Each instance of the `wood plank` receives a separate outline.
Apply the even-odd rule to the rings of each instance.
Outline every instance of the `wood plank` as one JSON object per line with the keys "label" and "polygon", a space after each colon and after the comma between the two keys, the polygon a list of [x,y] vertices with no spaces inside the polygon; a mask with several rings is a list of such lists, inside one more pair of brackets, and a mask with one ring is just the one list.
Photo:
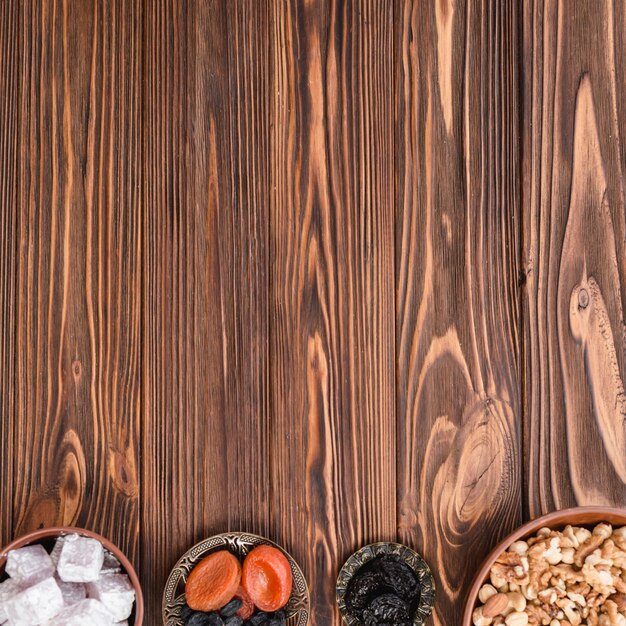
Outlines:
{"label": "wood plank", "polygon": [[398,514],[400,538],[423,554],[435,573],[438,595],[434,624],[459,624],[471,575],[496,541],[519,523],[521,515],[521,412],[519,252],[520,248],[517,137],[517,72],[515,3],[450,2],[446,0],[405,2],[398,20],[398,181],[396,261],[398,468]]}
{"label": "wood plank", "polygon": [[573,3],[550,1],[525,3],[523,26],[523,57],[524,163],[524,265],[527,278],[525,307],[527,452],[526,494],[530,516],[576,504],[626,504],[626,399],[624,388],[626,336],[624,330],[625,287],[626,271],[623,139],[626,135],[624,56],[626,41],[624,8],[621,3],[585,1]]}
{"label": "wood plank", "polygon": [[396,538],[395,374],[393,277],[394,273],[394,85],[393,2],[277,2],[273,3],[273,54],[274,74],[270,237],[272,270],[270,327],[271,427],[272,534],[299,560],[309,581],[312,604],[311,625],[340,624],[335,602],[335,580],[344,558],[366,542]]}
{"label": "wood plank", "polygon": [[15,408],[13,452],[14,480],[12,497],[5,505],[12,508],[15,535],[43,526],[69,524],[88,527],[107,535],[134,559],[138,532],[138,461],[140,329],[140,234],[137,165],[139,154],[139,22],[134,1],[109,4],[35,1],[20,3],[21,48],[17,166],[20,176],[16,207],[19,218],[17,269]]}
{"label": "wood plank", "polygon": [[270,89],[272,84],[270,6],[266,2],[254,3],[242,0],[228,2],[228,34],[230,69],[230,110],[232,205],[230,218],[233,224],[235,248],[232,252],[234,305],[233,309],[235,346],[234,355],[235,396],[229,422],[228,456],[232,461],[229,465],[229,527],[267,535],[269,531],[270,484],[269,479],[270,454],[269,449],[270,410],[269,375],[269,222],[270,122]]}
{"label": "wood plank", "polygon": [[243,530],[267,534],[269,515],[269,412],[267,331],[268,251],[268,147],[269,23],[263,3],[211,1],[174,2],[145,3],[145,28],[144,193],[144,366],[142,553],[148,624],[159,622],[161,594],[169,571],[183,552],[200,539],[225,530]]}
{"label": "wood plank", "polygon": [[[19,76],[21,39],[19,33],[19,15],[17,3],[0,3],[0,94],[4,94],[0,101],[0,454],[2,459],[11,459],[13,450],[14,415],[15,314],[15,286],[16,278],[17,222],[16,199],[17,195],[18,107]],[[12,462],[1,462],[0,470],[0,545],[6,545],[13,533],[13,510],[9,504],[12,500],[13,466]]]}

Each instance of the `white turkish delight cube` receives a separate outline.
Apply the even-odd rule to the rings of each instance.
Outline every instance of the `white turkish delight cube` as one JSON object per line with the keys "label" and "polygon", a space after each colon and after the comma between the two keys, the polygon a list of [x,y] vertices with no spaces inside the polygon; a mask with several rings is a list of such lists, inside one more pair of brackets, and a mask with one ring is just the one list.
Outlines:
{"label": "white turkish delight cube", "polygon": [[5,572],[19,584],[23,586],[29,586],[52,576],[54,572],[54,565],[50,557],[42,545],[36,544],[10,551],[7,556]]}
{"label": "white turkish delight cube", "polygon": [[62,549],[64,541],[65,541],[65,537],[59,537],[56,541],[50,554],[50,558],[51,558],[56,570]]}
{"label": "white turkish delight cube", "polygon": [[115,623],[110,613],[102,603],[94,599],[85,599],[78,603],[66,608],[45,626],[111,626]]}
{"label": "white turkish delight cube", "polygon": [[121,565],[119,561],[110,551],[106,550],[104,552],[104,559],[100,575],[112,573],[121,573]]}
{"label": "white turkish delight cube", "polygon": [[68,535],[63,543],[57,568],[58,576],[65,582],[91,582],[97,579],[104,560],[104,551],[100,542],[94,539],[77,535]]}
{"label": "white turkish delight cube", "polygon": [[9,578],[0,584],[0,624],[4,624],[8,618],[6,610],[6,605],[9,600],[21,590],[19,584],[14,580]]}
{"label": "white turkish delight cube", "polygon": [[56,580],[62,594],[65,606],[71,606],[85,599],[87,595],[85,585],[82,583],[72,583]]}
{"label": "white turkish delight cube", "polygon": [[51,577],[21,591],[8,602],[6,607],[8,620],[13,626],[31,626],[43,624],[58,614],[63,608],[63,600],[62,593],[53,577]]}
{"label": "white turkish delight cube", "polygon": [[122,621],[128,618],[131,614],[135,598],[135,593],[131,583],[127,575],[114,573],[101,576],[98,580],[88,583],[87,588],[88,596],[99,600],[104,604],[111,613],[116,621]]}

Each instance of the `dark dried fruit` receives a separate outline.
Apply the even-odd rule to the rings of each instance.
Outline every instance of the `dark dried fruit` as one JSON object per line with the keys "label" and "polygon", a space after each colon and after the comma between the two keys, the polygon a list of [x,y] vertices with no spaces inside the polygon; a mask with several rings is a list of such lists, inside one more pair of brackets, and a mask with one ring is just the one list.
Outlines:
{"label": "dark dried fruit", "polygon": [[269,615],[263,611],[257,613],[246,622],[252,626],[260,626],[268,621]]}
{"label": "dark dried fruit", "polygon": [[410,603],[417,597],[419,590],[419,582],[415,573],[404,561],[392,555],[388,555],[380,558],[377,562],[377,569],[381,578],[383,583],[395,592],[395,594]]}
{"label": "dark dried fruit", "polygon": [[345,599],[348,610],[366,626],[411,626],[411,616],[418,604],[420,595],[420,584],[417,576],[410,566],[396,555],[386,555],[372,560],[359,569],[353,577],[347,589]]}
{"label": "dark dried fruit", "polygon": [[381,621],[377,618],[374,615],[370,610],[364,610],[362,621],[365,626],[412,626],[411,621],[403,621],[399,622],[393,621],[388,622],[386,621]]}
{"label": "dark dried fruit", "polygon": [[347,591],[346,600],[348,608],[358,613],[367,607],[373,598],[382,592],[382,580],[378,571],[372,570],[362,571],[358,571],[350,583]]}
{"label": "dark dried fruit", "polygon": [[374,598],[364,613],[364,621],[366,621],[366,626],[370,626],[365,618],[366,614],[375,618],[376,622],[379,626],[383,624],[393,624],[397,625],[410,621],[409,608],[406,602],[394,594],[384,594]]}
{"label": "dark dried fruit", "polygon": [[194,613],[194,612],[189,606],[185,604],[181,609],[180,612],[180,616],[184,623],[186,624],[187,622],[191,617]]}
{"label": "dark dried fruit", "polygon": [[243,618],[241,618],[237,616],[230,616],[224,620],[224,626],[240,626],[244,623],[242,619]]}
{"label": "dark dried fruit", "polygon": [[186,626],[223,626],[223,621],[220,616],[216,613],[193,612],[193,613],[186,622]]}
{"label": "dark dried fruit", "polygon": [[224,617],[230,617],[234,615],[240,610],[243,605],[242,599],[234,598],[220,610],[220,614]]}

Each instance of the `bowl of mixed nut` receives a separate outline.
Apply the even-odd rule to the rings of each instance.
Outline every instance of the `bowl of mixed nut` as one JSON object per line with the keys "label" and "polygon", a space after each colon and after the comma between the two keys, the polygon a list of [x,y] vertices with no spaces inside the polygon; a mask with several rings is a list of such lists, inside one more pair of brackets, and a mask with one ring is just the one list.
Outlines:
{"label": "bowl of mixed nut", "polygon": [[601,507],[581,507],[551,513],[526,524],[510,535],[493,550],[479,571],[468,596],[462,626],[626,626],[626,510]]}

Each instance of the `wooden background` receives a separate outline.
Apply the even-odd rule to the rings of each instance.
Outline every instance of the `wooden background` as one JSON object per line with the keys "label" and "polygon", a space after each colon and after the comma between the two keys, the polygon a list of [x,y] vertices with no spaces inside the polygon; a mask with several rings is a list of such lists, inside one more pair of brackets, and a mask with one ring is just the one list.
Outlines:
{"label": "wooden background", "polygon": [[456,626],[473,572],[493,544],[524,519],[573,504],[626,504],[626,209],[626,4],[614,1],[364,0],[0,0],[0,533],[2,542],[42,525],[70,524],[92,528],[115,540],[137,564],[147,602],[147,626],[160,624],[160,597],[167,573],[182,551],[205,536],[230,529],[258,532],[283,544],[301,563],[311,586],[314,626],[338,625],[333,586],[340,565],[353,550],[371,540],[399,539],[422,552],[434,570],[439,591],[433,625]]}

